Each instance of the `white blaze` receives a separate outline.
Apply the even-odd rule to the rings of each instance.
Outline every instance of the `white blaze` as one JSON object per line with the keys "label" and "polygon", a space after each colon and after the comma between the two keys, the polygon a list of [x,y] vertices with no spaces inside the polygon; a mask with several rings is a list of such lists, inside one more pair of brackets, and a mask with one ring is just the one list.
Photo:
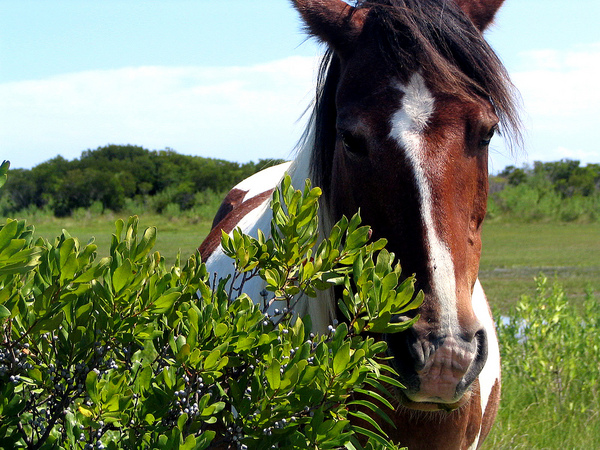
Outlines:
{"label": "white blaze", "polygon": [[448,246],[441,240],[435,228],[433,216],[433,207],[430,183],[426,175],[426,162],[424,156],[424,146],[423,133],[435,109],[435,99],[427,87],[423,78],[419,73],[414,73],[407,85],[399,83],[395,87],[405,94],[402,99],[402,107],[391,118],[391,135],[405,151],[413,170],[418,191],[421,198],[422,221],[424,225],[429,253],[428,265],[432,278],[432,287],[440,301],[442,326],[447,327],[451,335],[452,325],[458,322],[456,307],[456,284],[454,266]]}

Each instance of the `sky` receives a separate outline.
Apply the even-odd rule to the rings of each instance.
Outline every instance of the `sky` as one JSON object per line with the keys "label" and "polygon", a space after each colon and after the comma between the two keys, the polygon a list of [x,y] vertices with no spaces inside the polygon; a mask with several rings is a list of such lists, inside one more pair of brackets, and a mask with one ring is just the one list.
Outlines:
{"label": "sky", "polygon": [[[299,17],[288,0],[60,0],[0,0],[0,160],[9,159],[13,167],[30,168],[59,154],[70,160],[79,157],[82,151],[110,144],[134,144],[153,150],[170,148],[180,153],[244,162],[266,158],[290,158],[305,126],[305,112],[312,102],[317,60],[323,49],[315,41],[306,39]],[[487,36],[508,69],[521,94],[525,134],[525,149],[512,155],[499,137],[491,145],[490,171],[495,174],[507,165],[521,166],[536,161],[553,161],[565,158],[579,160],[583,163],[600,163],[600,145],[594,135],[600,125],[600,29],[596,23],[600,13],[599,0],[506,0]]]}

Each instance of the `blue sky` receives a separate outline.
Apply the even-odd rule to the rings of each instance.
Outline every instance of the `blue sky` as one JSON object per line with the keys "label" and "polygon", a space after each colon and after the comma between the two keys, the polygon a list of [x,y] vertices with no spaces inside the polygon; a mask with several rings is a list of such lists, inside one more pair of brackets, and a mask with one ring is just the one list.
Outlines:
{"label": "blue sky", "polygon": [[[14,167],[31,167],[59,154],[69,159],[78,158],[81,152],[111,143],[140,145],[150,149],[172,148],[180,153],[222,158],[242,162],[270,157],[288,158],[305,125],[300,116],[311,102],[316,60],[320,49],[313,41],[306,42],[298,16],[287,0],[169,0],[102,0],[0,0],[0,159],[10,159]],[[600,92],[597,81],[600,71],[599,1],[507,0],[487,38],[506,64],[522,95],[526,133],[525,152],[511,158],[499,138],[493,145],[491,172],[496,172],[508,164],[520,165],[537,160],[578,159],[584,162],[600,162],[600,146],[594,136],[600,121]]]}

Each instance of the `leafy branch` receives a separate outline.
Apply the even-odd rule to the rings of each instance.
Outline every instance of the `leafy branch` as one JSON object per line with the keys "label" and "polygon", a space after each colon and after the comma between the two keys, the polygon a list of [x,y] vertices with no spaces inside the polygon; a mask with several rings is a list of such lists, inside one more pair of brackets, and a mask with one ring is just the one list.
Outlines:
{"label": "leafy branch", "polygon": [[[77,449],[164,448],[168,449],[253,448],[395,448],[377,424],[380,418],[389,422],[386,409],[392,409],[381,381],[402,388],[381,356],[386,349],[385,342],[360,335],[364,331],[389,333],[406,329],[411,322],[394,323],[391,319],[418,305],[421,297],[414,293],[414,279],[399,282],[400,268],[382,242],[368,243],[369,228],[360,226],[360,216],[338,222],[326,238],[318,233],[318,189],[307,183],[303,191],[295,191],[287,177],[272,200],[273,220],[270,239],[260,233],[255,239],[238,231],[223,237],[223,249],[233,257],[239,273],[230,280],[216,280],[196,254],[168,269],[159,253],[151,253],[157,237],[155,227],[138,234],[138,219],[118,220],[111,244],[110,257],[96,261],[96,246],[92,241],[84,245],[65,231],[52,242],[33,238],[33,227],[10,219],[0,229],[0,447],[50,448],[54,445]],[[317,292],[338,285],[344,294],[337,302],[346,319],[321,335],[312,333],[310,317],[298,317],[293,311],[299,296],[315,297]],[[272,317],[266,314],[261,301],[244,295],[239,285],[258,275],[266,282],[265,304],[281,303],[282,309]],[[368,422],[369,429],[352,425],[352,416]]]}

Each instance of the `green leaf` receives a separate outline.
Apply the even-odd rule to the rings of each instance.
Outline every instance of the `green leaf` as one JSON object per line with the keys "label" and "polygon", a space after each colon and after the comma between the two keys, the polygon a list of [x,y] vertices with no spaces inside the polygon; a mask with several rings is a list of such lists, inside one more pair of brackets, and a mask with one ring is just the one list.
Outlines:
{"label": "green leaf", "polygon": [[184,361],[186,357],[190,355],[191,351],[191,349],[190,345],[186,343],[181,348],[176,356],[177,361],[180,362]]}
{"label": "green leaf", "polygon": [[[368,401],[362,400],[354,400],[356,401],[349,402],[347,406],[355,405],[362,406],[369,409],[377,414],[389,424],[393,427],[395,427],[394,423],[385,412],[378,407],[374,404]],[[393,412],[393,407],[389,409]]]}
{"label": "green leaf", "polygon": [[193,450],[196,446],[197,442],[195,436],[191,434],[185,439],[185,442],[178,448],[181,450]]}
{"label": "green leaf", "polygon": [[335,355],[333,363],[333,368],[334,374],[338,375],[342,373],[347,367],[350,360],[350,342],[345,342]]}
{"label": "green leaf", "polygon": [[32,328],[31,333],[39,333],[52,332],[57,329],[61,324],[65,318],[65,315],[63,311],[59,311],[56,315],[41,320]]}
{"label": "green leaf", "polygon": [[222,323],[218,323],[214,330],[215,335],[218,339],[219,338],[225,335],[229,329],[229,328],[226,324]]}
{"label": "green leaf", "polygon": [[378,434],[372,431],[359,426],[354,425],[352,428],[354,430],[358,433],[363,435],[375,441],[379,444],[383,446],[383,448],[389,448],[389,443],[385,438]]}
{"label": "green leaf", "polygon": [[188,414],[185,413],[180,415],[177,421],[177,428],[179,428],[182,432],[186,423],[188,419]]}
{"label": "green leaf", "polygon": [[280,388],[281,382],[281,375],[280,371],[281,367],[280,362],[274,359],[271,363],[271,365],[266,369],[265,374],[266,377],[271,389],[276,390]]}
{"label": "green leaf", "polygon": [[73,252],[69,254],[64,264],[61,268],[61,274],[60,278],[61,282],[72,279],[78,268],[79,267],[77,259],[77,254]]}
{"label": "green leaf", "polygon": [[23,274],[32,270],[40,264],[40,257],[43,253],[43,249],[38,247],[34,247],[19,252],[13,255],[7,260],[4,261],[0,266],[0,275],[13,274]]}
{"label": "green leaf", "polygon": [[61,270],[62,270],[71,255],[76,252],[76,242],[74,238],[68,238],[61,244],[59,254],[60,252],[60,261],[59,266]]}
{"label": "green leaf", "polygon": [[115,223],[116,231],[115,237],[116,237],[118,241],[121,241],[121,236],[125,223],[122,219],[118,219]]}
{"label": "green leaf", "polygon": [[7,176],[8,170],[10,166],[10,162],[6,160],[0,165],[0,187],[2,187],[5,183],[7,179]]}
{"label": "green leaf", "polygon": [[151,311],[156,314],[163,314],[169,312],[173,306],[176,300],[181,297],[181,292],[170,292],[172,293],[165,294],[158,298],[153,304]]}
{"label": "green leaf", "polygon": [[154,246],[156,242],[157,228],[155,227],[151,227],[146,229],[142,238],[136,249],[136,255],[134,259],[134,263],[138,261],[144,257],[151,251]]}
{"label": "green leaf", "polygon": [[218,364],[219,360],[221,357],[221,351],[217,349],[214,349],[208,356],[204,362],[204,369],[207,370],[213,370]]}
{"label": "green leaf", "polygon": [[206,450],[214,438],[216,437],[216,432],[212,431],[206,431],[201,434],[197,440],[197,450]]}
{"label": "green leaf", "polygon": [[12,239],[9,243],[9,245],[4,248],[0,254],[0,261],[7,259],[14,255],[16,253],[20,251],[27,245],[27,241],[24,239]]}
{"label": "green leaf", "polygon": [[4,305],[0,305],[0,319],[3,319],[7,317],[10,317],[11,313]]}
{"label": "green leaf", "polygon": [[[358,388],[354,391],[371,397],[380,402],[391,410],[393,411],[395,409],[391,403],[387,399],[377,392],[373,390],[366,390]],[[352,401],[349,405],[354,403]]]}
{"label": "green leaf", "polygon": [[73,283],[87,283],[93,280],[96,276],[97,266],[92,266],[94,267],[91,267],[83,273],[81,274],[73,280]]}
{"label": "green leaf", "polygon": [[153,376],[153,372],[151,366],[146,366],[140,373],[137,382],[141,392],[147,391],[150,387]]}
{"label": "green leaf", "polygon": [[125,286],[127,286],[129,281],[134,275],[132,271],[132,265],[130,260],[126,259],[121,266],[116,269],[113,275],[112,280],[114,289],[116,293],[121,292]]}
{"label": "green leaf", "polygon": [[0,229],[0,251],[9,245],[12,239],[15,238],[17,232],[18,224],[17,220],[8,219],[6,224]]}
{"label": "green leaf", "polygon": [[[407,304],[403,306],[400,310],[396,311],[395,310],[395,314],[401,314],[407,311],[415,309],[419,307],[423,303],[424,299],[424,295],[423,291],[419,291],[419,293]],[[400,296],[403,294],[399,294]]]}
{"label": "green leaf", "polygon": [[393,378],[380,374],[378,377],[379,381],[401,389],[404,389],[404,387],[399,381],[394,378]]}
{"label": "green leaf", "polygon": [[97,387],[98,373],[93,370],[87,374],[85,383],[87,392],[90,398],[96,405],[99,401]]}

